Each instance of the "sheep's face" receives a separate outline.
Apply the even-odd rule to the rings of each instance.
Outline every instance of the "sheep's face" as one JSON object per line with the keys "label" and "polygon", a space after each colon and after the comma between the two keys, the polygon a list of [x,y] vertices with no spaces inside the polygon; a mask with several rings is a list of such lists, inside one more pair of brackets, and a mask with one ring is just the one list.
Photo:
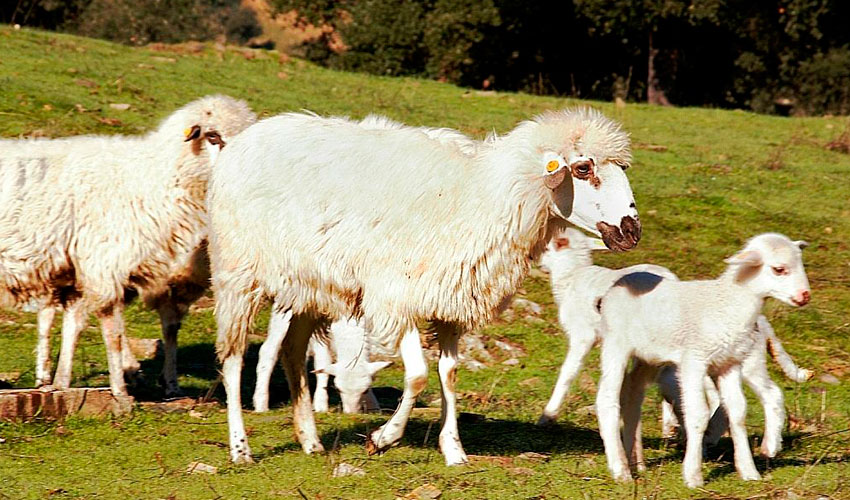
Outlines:
{"label": "sheep's face", "polygon": [[761,296],[770,296],[792,306],[801,306],[807,304],[810,298],[809,284],[802,260],[802,250],[808,244],[803,241],[792,241],[783,235],[774,233],[767,233],[755,237],[748,242],[744,249],[726,260],[737,281]]}
{"label": "sheep's face", "polygon": [[[573,153],[567,157],[562,175],[564,179],[559,183],[547,182],[547,186],[553,190],[554,200],[553,212],[577,226],[601,237],[607,247],[616,251],[624,251],[633,248],[639,241],[641,234],[641,227],[632,191],[623,167],[612,161],[600,160],[593,156]],[[547,180],[555,180],[556,174],[547,174]]]}
{"label": "sheep's face", "polygon": [[355,359],[349,363],[334,363],[327,367],[316,372],[319,373],[326,373],[334,376],[334,384],[340,395],[344,412],[349,414],[360,413],[365,406],[365,394],[372,385],[375,376],[378,371],[392,363],[386,361],[370,362],[359,362]]}
{"label": "sheep's face", "polygon": [[210,128],[204,131],[202,126],[196,124],[186,130],[185,141],[192,143],[192,150],[195,155],[199,155],[201,151],[205,149],[208,153],[210,165],[214,165],[221,150],[227,144],[219,132],[214,129]]}
{"label": "sheep's face", "polygon": [[556,272],[581,266],[588,266],[592,264],[591,251],[607,248],[603,241],[587,236],[582,232],[573,228],[568,228],[554,236],[547,246],[546,250],[541,257],[541,266],[550,272]]}

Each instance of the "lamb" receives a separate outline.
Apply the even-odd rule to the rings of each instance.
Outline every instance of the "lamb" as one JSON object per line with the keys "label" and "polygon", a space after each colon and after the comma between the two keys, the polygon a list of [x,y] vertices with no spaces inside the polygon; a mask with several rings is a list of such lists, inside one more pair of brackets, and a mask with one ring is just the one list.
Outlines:
{"label": "lamb", "polygon": [[[316,378],[316,387],[313,400],[313,411],[318,412],[329,412],[327,388],[330,374],[334,376],[335,385],[339,391],[344,413],[358,413],[363,409],[371,411],[380,409],[377,399],[371,389],[372,382],[376,373],[392,363],[387,361],[369,361],[370,353],[365,330],[353,319],[335,321],[330,327],[326,338],[311,337],[308,348],[308,355],[313,355]],[[287,329],[277,324],[279,317],[273,316],[274,321],[269,324],[269,336],[261,348],[257,370],[257,380],[254,395],[254,411],[259,412],[268,411],[268,388],[274,362],[278,356],[282,338]],[[332,350],[337,358],[333,363]]]}
{"label": "lamb", "polygon": [[[754,349],[763,349],[753,328],[765,298],[769,296],[793,306],[804,306],[810,299],[809,283],[803,266],[801,250],[806,244],[775,233],[765,233],[749,240],[743,250],[727,259],[728,268],[717,280],[678,282],[647,272],[627,274],[619,279],[603,298],[601,305],[602,323],[601,374],[596,403],[600,431],[604,444],[609,469],[616,480],[631,480],[627,457],[632,455],[632,442],[640,417],[640,407],[646,384],[654,379],[659,365],[672,364],[678,365],[687,442],[683,470],[684,481],[690,488],[703,485],[701,466],[703,437],[709,418],[703,387],[705,375],[716,378],[721,400],[728,414],[736,468],[744,480],[757,480],[761,478],[755,467],[747,439],[745,424],[746,404],[741,386],[742,364]],[[623,381],[627,365],[633,356],[637,359],[626,386]],[[623,411],[625,445],[619,434],[621,403]]]}
{"label": "lamb", "polygon": [[[142,137],[111,137],[89,136],[57,140],[3,141],[0,150],[14,152],[2,158],[11,167],[0,170],[0,242],[0,298],[7,305],[19,305],[35,299],[46,306],[62,306],[68,309],[63,326],[63,353],[67,359],[67,378],[60,372],[53,383],[58,388],[70,383],[70,356],[88,310],[98,315],[107,349],[111,391],[118,399],[126,395],[122,352],[129,352],[123,338],[123,301],[125,287],[147,290],[167,290],[175,268],[190,261],[206,237],[204,200],[210,169],[210,152],[216,152],[205,143],[220,147],[256,119],[245,103],[225,96],[209,96],[192,102],[172,114],[154,131]],[[40,315],[45,323],[53,314],[46,312]]]}
{"label": "lamb", "polygon": [[[758,397],[765,409],[765,435],[761,445],[761,454],[767,457],[773,457],[781,450],[781,435],[785,421],[784,398],[782,391],[772,380],[767,371],[765,350],[758,347],[764,344],[767,352],[779,364],[787,378],[796,382],[805,382],[813,376],[813,371],[798,367],[782,346],[767,318],[760,314],[756,322],[755,331],[755,347],[742,364],[742,378]],[[680,392],[675,366],[666,366],[659,375],[658,381],[664,398],[662,412],[662,435],[673,436],[674,428],[682,420]],[[710,409],[713,413],[706,431],[704,441],[705,446],[715,446],[720,438],[728,429],[728,417],[723,407],[719,405],[719,396],[713,381],[709,378],[705,383]]]}
{"label": "lamb", "polygon": [[[248,331],[265,296],[274,299],[273,313],[290,324],[282,345],[294,408],[295,432],[306,453],[323,451],[314,424],[303,363],[310,335],[330,319],[351,317],[362,321],[373,342],[401,350],[407,375],[403,407],[423,389],[427,372],[415,328],[416,320],[431,320],[441,347],[440,371],[444,423],[439,440],[447,465],[467,462],[457,431],[455,386],[458,336],[491,321],[518,287],[555,228],[568,220],[602,237],[610,248],[628,251],[640,238],[640,223],[624,170],[630,161],[628,136],[613,122],[590,110],[549,112],[521,124],[507,135],[476,143],[473,156],[413,128],[370,130],[349,119],[286,114],[264,120],[246,130],[222,151],[211,179],[208,203],[210,218],[210,252],[218,329],[217,349],[227,392],[230,456],[234,462],[252,462],[242,419],[239,380]],[[374,450],[384,450],[400,438],[407,409],[402,409],[369,437]]]}
{"label": "lamb", "polygon": [[541,259],[541,265],[549,271],[552,292],[558,307],[558,317],[562,330],[568,339],[569,347],[552,394],[537,424],[543,426],[554,423],[557,419],[561,405],[573,381],[578,374],[588,353],[600,338],[601,318],[598,306],[603,296],[619,278],[627,274],[641,271],[654,273],[669,280],[677,280],[676,276],[666,268],[657,265],[643,264],[615,270],[593,265],[591,254],[593,250],[607,249],[602,241],[587,236],[577,229],[569,228],[553,237]]}

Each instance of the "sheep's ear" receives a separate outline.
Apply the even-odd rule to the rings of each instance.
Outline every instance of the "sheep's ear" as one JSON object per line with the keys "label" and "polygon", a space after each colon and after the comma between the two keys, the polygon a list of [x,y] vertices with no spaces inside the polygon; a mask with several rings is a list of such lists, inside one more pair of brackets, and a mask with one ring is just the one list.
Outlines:
{"label": "sheep's ear", "polygon": [[545,168],[545,172],[544,183],[547,188],[554,190],[563,182],[569,169],[569,167],[564,158],[556,153],[549,151],[543,152],[542,161]]}
{"label": "sheep's ear", "polygon": [[744,250],[724,260],[725,263],[732,265],[736,265],[754,267],[762,265],[763,261],[761,254],[757,251],[753,250]]}
{"label": "sheep's ear", "polygon": [[809,246],[809,244],[807,241],[803,240],[798,240],[793,242],[801,251]]}
{"label": "sheep's ear", "polygon": [[198,125],[194,125],[190,128],[187,128],[184,132],[184,141],[186,142],[200,138],[201,132],[201,127]]}
{"label": "sheep's ear", "polygon": [[323,368],[320,368],[313,370],[313,373],[318,374],[326,374],[334,376],[337,376],[338,370],[338,366],[336,362],[332,364],[327,366]]}
{"label": "sheep's ear", "polygon": [[603,240],[595,238],[589,238],[590,249],[593,250],[609,250],[608,248],[603,241]]}
{"label": "sheep's ear", "polygon": [[559,251],[570,247],[570,242],[568,238],[564,236],[554,238],[552,242],[555,250]]}
{"label": "sheep's ear", "polygon": [[377,361],[375,362],[371,362],[368,364],[368,368],[370,375],[374,376],[378,371],[391,365],[393,361]]}

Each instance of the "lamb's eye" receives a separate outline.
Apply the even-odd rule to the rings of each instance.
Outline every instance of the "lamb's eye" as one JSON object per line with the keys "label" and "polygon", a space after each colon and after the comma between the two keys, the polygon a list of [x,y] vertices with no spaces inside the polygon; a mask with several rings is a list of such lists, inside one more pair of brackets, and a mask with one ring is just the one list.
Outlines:
{"label": "lamb's eye", "polygon": [[780,276],[787,275],[789,271],[786,267],[782,266],[775,266],[771,268],[774,274],[778,276]]}

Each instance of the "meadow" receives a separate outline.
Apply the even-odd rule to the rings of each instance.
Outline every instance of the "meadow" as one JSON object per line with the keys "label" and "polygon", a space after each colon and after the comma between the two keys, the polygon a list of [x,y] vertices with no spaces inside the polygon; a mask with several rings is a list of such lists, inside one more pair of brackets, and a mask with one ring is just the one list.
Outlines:
{"label": "meadow", "polygon": [[[227,462],[226,416],[216,403],[178,410],[157,404],[141,405],[127,417],[0,423],[0,498],[433,498],[439,490],[442,498],[850,498],[850,245],[850,156],[825,148],[830,141],[850,141],[848,117],[787,118],[724,110],[627,105],[464,89],[432,81],[335,72],[270,51],[193,44],[132,48],[73,36],[0,26],[0,137],[143,133],[179,106],[199,96],[219,92],[244,99],[262,116],[302,109],[357,118],[376,112],[412,125],[453,127],[477,137],[510,130],[517,122],[548,109],[590,105],[621,121],[633,140],[634,164],[628,172],[643,224],[643,240],[631,253],[597,255],[598,263],[616,268],[645,261],[666,266],[685,279],[713,278],[723,270],[723,260],[757,232],[776,231],[811,243],[804,255],[812,290],[812,303],[798,310],[769,300],[764,311],[796,362],[817,372],[811,381],[800,385],[783,378],[775,365],[769,369],[785,393],[788,418],[783,450],[776,459],[755,459],[764,481],[752,483],[739,480],[733,466],[731,441],[725,437],[705,462],[706,487],[688,491],[681,481],[682,451],[675,441],[661,439],[657,391],[649,391],[643,420],[649,470],[629,485],[610,481],[593,409],[598,372],[595,351],[567,400],[558,425],[545,429],[534,425],[550,393],[566,349],[545,275],[533,273],[519,295],[544,306],[540,318],[515,313],[478,332],[489,346],[502,339],[523,350],[516,365],[506,365],[500,352],[481,369],[459,371],[460,433],[472,463],[464,467],[446,468],[437,448],[440,397],[435,363],[431,364],[430,381],[401,444],[381,455],[366,456],[363,436],[387,418],[381,415],[343,415],[338,411],[316,417],[327,454],[304,456],[294,438],[282,369],[273,377],[271,413],[245,415],[258,464],[237,467]],[[215,325],[210,297],[196,304],[180,332],[178,362],[181,385],[189,395],[223,400],[214,354]],[[0,378],[17,388],[34,384],[35,315],[4,309],[0,313]],[[77,348],[75,386],[108,386],[104,348],[94,319]],[[129,335],[157,339],[160,327],[156,315],[134,304],[127,311]],[[147,382],[136,391],[138,401],[157,401],[162,395],[156,383],[162,360],[143,361]],[[258,322],[245,369],[243,395],[250,395],[257,350],[264,334],[266,315]],[[764,415],[749,391],[748,431],[754,449],[760,440]],[[377,386],[401,388],[404,372],[398,363],[378,374]],[[365,476],[331,477],[335,466],[344,462],[363,469]],[[218,468],[215,474],[187,473],[187,466],[195,460]],[[395,392],[378,391],[384,407],[395,407]]]}

